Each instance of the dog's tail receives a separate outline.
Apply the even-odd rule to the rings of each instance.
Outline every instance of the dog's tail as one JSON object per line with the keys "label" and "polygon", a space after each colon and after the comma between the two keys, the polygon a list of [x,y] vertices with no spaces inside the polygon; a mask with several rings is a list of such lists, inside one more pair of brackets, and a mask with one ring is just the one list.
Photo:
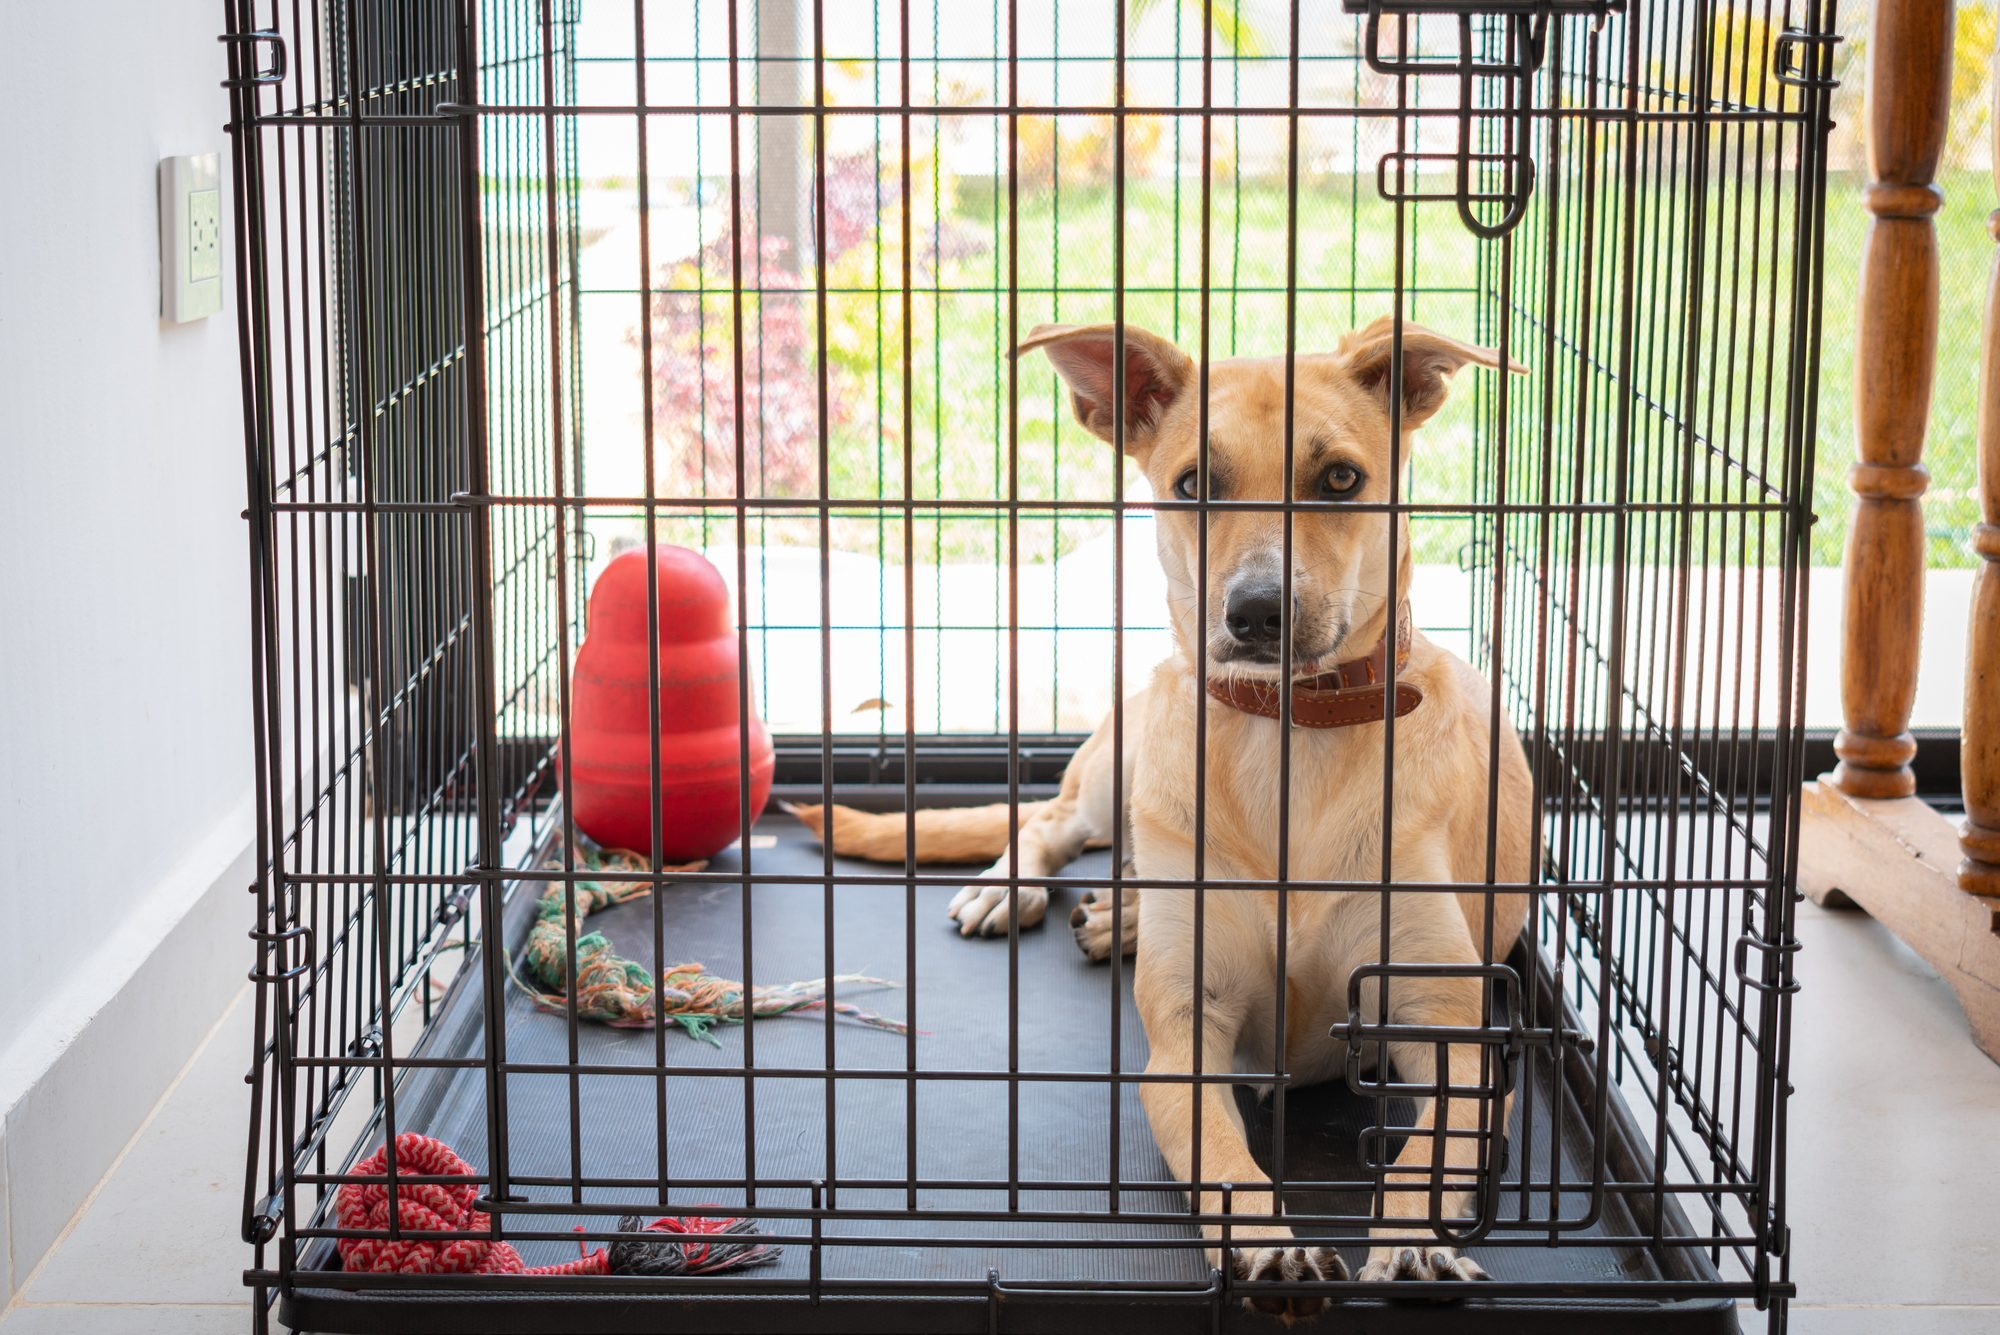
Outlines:
{"label": "dog's tail", "polygon": [[[914,812],[915,861],[919,863],[972,863],[996,861],[1007,849],[1012,827],[1006,802],[979,806],[927,808]],[[911,816],[903,812],[867,812],[848,807],[782,803],[783,808],[825,841],[830,813],[833,849],[837,855],[900,865],[905,860]],[[1048,803],[1021,801],[1015,809],[1023,825]]]}

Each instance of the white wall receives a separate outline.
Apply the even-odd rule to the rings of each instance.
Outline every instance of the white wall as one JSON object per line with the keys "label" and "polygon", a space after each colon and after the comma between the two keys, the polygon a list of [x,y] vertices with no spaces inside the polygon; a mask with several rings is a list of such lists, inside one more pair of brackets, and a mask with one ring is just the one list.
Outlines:
{"label": "white wall", "polygon": [[[7,3],[0,25],[0,445],[0,925],[0,1206],[0,1302],[71,1211],[76,1180],[87,1190],[244,977],[250,912],[244,883],[251,775],[241,417],[231,278],[222,315],[181,327],[160,322],[155,167],[162,155],[218,151],[229,174],[220,7],[209,0],[129,0],[82,15],[65,5]],[[148,972],[146,1006],[117,1023],[130,1042],[75,1041],[174,927],[200,910],[222,921],[177,945],[180,967]],[[42,1126],[68,1119],[67,1165],[45,1163]],[[66,1071],[58,1099],[49,1076],[87,1049],[97,1070]]]}

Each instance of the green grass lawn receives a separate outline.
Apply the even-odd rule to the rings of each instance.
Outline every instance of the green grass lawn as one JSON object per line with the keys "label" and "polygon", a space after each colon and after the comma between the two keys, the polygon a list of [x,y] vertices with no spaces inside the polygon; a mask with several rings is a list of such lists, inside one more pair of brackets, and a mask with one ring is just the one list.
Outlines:
{"label": "green grass lawn", "polygon": [[[1072,423],[1056,377],[1039,357],[1019,364],[1018,466],[1008,458],[1008,198],[991,179],[964,178],[922,191],[914,284],[909,441],[904,440],[903,304],[893,185],[882,218],[829,264],[828,335],[841,418],[830,427],[832,492],[841,497],[900,497],[906,447],[916,497],[982,501],[1007,497],[1102,503],[1114,494],[1111,450]],[[1740,500],[1749,471],[1778,474],[1790,258],[1773,236],[1790,226],[1789,182],[1766,188],[1757,212],[1737,206],[1745,186],[1721,173],[1709,186],[1702,316],[1692,339],[1685,318],[1686,186],[1643,186],[1636,211],[1634,388],[1655,406],[1630,413],[1632,496]],[[1286,345],[1287,273],[1296,267],[1296,347],[1316,351],[1389,309],[1397,286],[1394,207],[1377,197],[1373,177],[1317,176],[1299,198],[1296,257],[1287,256],[1287,196],[1281,180],[1235,180],[1226,168],[1216,175],[1209,226],[1209,342],[1215,356],[1280,354]],[[1626,221],[1614,173],[1598,189],[1595,258],[1562,244],[1551,296],[1539,211],[1514,236],[1512,347],[1524,362],[1543,356],[1543,319],[1576,341],[1589,299],[1588,347],[1601,369],[1578,376],[1578,357],[1558,349],[1553,382],[1532,374],[1511,383],[1509,493],[1523,500],[1579,482],[1593,499],[1609,499],[1614,428],[1634,398],[1616,377],[1620,341],[1617,245]],[[1927,458],[1934,484],[1926,509],[1932,566],[1969,566],[1966,536],[1975,517],[1976,352],[1991,244],[1985,228],[1992,187],[1984,172],[1948,173],[1938,231],[1942,273],[1940,349]],[[1118,255],[1108,187],[1046,184],[1019,192],[1014,325],[1111,319]],[[1829,185],[1813,551],[1815,564],[1839,564],[1853,503],[1844,475],[1855,454],[1852,394],[1860,255],[1866,224],[1856,177],[1842,176]],[[1122,261],[1126,319],[1195,348],[1201,331],[1201,212],[1195,182],[1155,177],[1128,182]],[[1481,248],[1447,204],[1407,209],[1402,283],[1406,316],[1462,338],[1498,339],[1499,247]],[[1454,400],[1421,434],[1408,494],[1425,501],[1472,502],[1493,494],[1492,386],[1462,375]],[[915,547],[933,559],[1005,559],[1003,526],[993,512],[924,515]],[[1022,560],[1048,559],[1102,525],[1102,517],[1025,515]],[[859,511],[838,520],[837,545],[872,551],[901,546],[893,516]],[[1453,561],[1471,529],[1462,518],[1419,526],[1419,559]],[[1693,382],[1697,428],[1743,467],[1697,452],[1688,475],[1686,441],[1674,421]],[[701,274],[703,330],[728,330],[727,272]],[[817,523],[803,512],[765,526],[765,540],[816,542]],[[705,391],[715,401],[731,393],[725,377]],[[1578,210],[1582,191],[1570,186],[1563,207]],[[732,446],[708,436],[710,458]],[[1554,393],[1545,437],[1543,393]],[[762,300],[810,303],[808,293]],[[1144,492],[1128,468],[1127,493]]]}

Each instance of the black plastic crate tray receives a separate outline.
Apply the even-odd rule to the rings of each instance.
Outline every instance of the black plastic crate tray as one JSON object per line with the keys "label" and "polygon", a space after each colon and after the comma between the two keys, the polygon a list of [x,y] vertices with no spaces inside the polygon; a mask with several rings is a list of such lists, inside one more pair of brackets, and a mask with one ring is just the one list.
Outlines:
{"label": "black plastic crate tray", "polygon": [[[641,1292],[615,1278],[360,1289],[302,1283],[281,1296],[280,1318],[295,1329],[328,1332],[490,1335],[500,1332],[1076,1331],[1142,1333],[1279,1329],[1214,1288],[1203,1251],[1189,1246],[1036,1247],[1035,1239],[1186,1240],[1196,1231],[1176,1221],[1110,1225],[997,1218],[987,1223],[923,1219],[923,1208],[1006,1212],[1006,1190],[922,1188],[916,1220],[825,1220],[815,1302],[810,1246],[789,1244],[778,1264],[700,1282],[703,1291]],[[1471,1247],[1499,1281],[1547,1287],[1535,1296],[1478,1296],[1456,1303],[1354,1299],[1330,1307],[1318,1324],[1339,1331],[1736,1332],[1735,1306],[1670,1195],[1662,1212],[1662,1234],[1683,1244],[1637,1248],[1592,1240],[1650,1231],[1651,1194],[1604,1192],[1601,1217],[1557,1246]],[[907,1171],[908,1041],[895,1034],[808,1012],[755,1023],[755,1065],[813,1073],[755,1080],[756,1169],[760,1206],[809,1207],[813,1180],[880,1180],[882,1188],[842,1188],[833,1206],[901,1210]],[[917,988],[843,993],[841,997],[902,1020],[915,998],[918,1069],[1003,1073],[1008,1069],[1009,953],[1005,940],[962,940],[943,914],[949,888],[842,883],[831,894],[835,971],[904,978],[907,918],[913,911]],[[1082,957],[1065,926],[1072,896],[1056,890],[1045,925],[1020,936],[1017,988],[1021,1071],[1106,1072],[1111,1058],[1113,970]],[[1109,1087],[1097,1081],[1022,1080],[1018,1094],[1018,1162],[1023,1209],[1104,1211],[1112,1148]],[[581,1164],[590,1178],[657,1178],[655,1034],[583,1024],[577,1034],[579,1063],[632,1065],[638,1074],[576,1077]],[[1591,1101],[1606,1096],[1610,1181],[1651,1183],[1651,1155],[1616,1087],[1597,1090],[1592,1061],[1526,1062],[1507,1179],[1519,1181],[1520,1119],[1531,1105],[1538,1130],[1526,1143],[1529,1182],[1548,1182],[1550,1109],[1560,1109],[1562,1180],[1589,1181]],[[918,1176],[924,1180],[1007,1181],[1010,1093],[1003,1080],[918,1081]],[[669,1173],[675,1182],[745,1177],[743,1079],[679,1074],[666,1080]],[[1293,1181],[1360,1179],[1359,1132],[1377,1121],[1375,1102],[1335,1085],[1292,1091],[1287,1100],[1286,1175]],[[751,903],[755,976],[760,983],[815,978],[825,972],[828,898],[820,884],[758,884]],[[437,1135],[477,1167],[489,1164],[483,1070],[411,1071],[396,1090],[397,1128]],[[667,956],[741,978],[744,934],[741,887],[710,883],[675,887],[661,903]],[[570,1176],[571,1076],[513,1073],[508,1081],[510,1156],[515,1177]],[[508,1063],[568,1064],[568,1023],[510,987],[505,1006]],[[418,1049],[426,1057],[483,1056],[482,1001],[476,967],[461,976]],[[758,825],[755,870],[820,876],[823,855],[801,826],[775,812]],[[1123,1182],[1166,1180],[1133,1083],[1118,1087],[1117,1157]],[[644,898],[590,917],[620,953],[653,964],[654,908]],[[672,1030],[665,1036],[669,1065],[742,1065],[745,1029],[718,1027],[719,1049]],[[1130,993],[1129,960],[1118,999],[1121,1070],[1143,1071],[1147,1044]],[[1124,1189],[1119,1208],[1131,1215],[1185,1210],[1182,1193]],[[1298,1192],[1292,1211],[1365,1212],[1365,1195]],[[1239,1089],[1253,1148],[1268,1166],[1270,1109]],[[826,1165],[828,1041],[837,1068],[892,1077],[842,1076],[834,1085],[835,1166]],[[741,1189],[675,1186],[675,1204],[741,1204]],[[537,886],[518,885],[507,910],[510,940],[523,939]],[[574,1258],[575,1244],[520,1243],[530,1266]],[[645,1215],[652,1190],[590,1189],[590,1201],[630,1201]],[[584,1216],[533,1214],[515,1226],[558,1232]],[[336,1266],[330,1242],[308,1245],[302,1270]],[[1631,1297],[1575,1294],[1575,1286],[1613,1283],[1645,1290]],[[569,1200],[569,1188],[523,1187],[516,1194],[554,1205]],[[1076,864],[1075,875],[1109,875],[1109,855],[1094,852]],[[908,1238],[896,1246],[839,1246],[856,1233]],[[809,1221],[770,1220],[767,1231],[805,1236]],[[925,1246],[925,1239],[996,1239],[980,1247]],[[1518,1215],[1518,1194],[1502,1193],[1501,1218]],[[1539,960],[1531,984],[1553,1005]],[[1586,1202],[1575,1192],[1559,1203],[1566,1217]],[[838,868],[881,876],[884,868],[839,862]],[[1530,1197],[1538,1216],[1550,1209],[1545,1190]],[[380,1143],[379,1121],[354,1157]],[[1357,1269],[1365,1242],[1341,1250]],[[1073,1184],[1074,1190],[1032,1189],[1035,1181]],[[737,868],[733,851],[710,869]]]}

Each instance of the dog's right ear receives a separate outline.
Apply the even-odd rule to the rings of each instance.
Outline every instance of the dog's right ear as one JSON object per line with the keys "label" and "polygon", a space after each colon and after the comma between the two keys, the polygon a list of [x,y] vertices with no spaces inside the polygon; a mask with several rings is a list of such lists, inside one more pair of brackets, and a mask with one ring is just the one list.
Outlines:
{"label": "dog's right ear", "polygon": [[[1464,366],[1474,365],[1503,370],[1499,350],[1462,342],[1408,321],[1401,327],[1403,379],[1401,421],[1404,430],[1412,430],[1433,415],[1444,402],[1451,377]],[[1345,358],[1351,375],[1386,406],[1390,397],[1388,388],[1396,340],[1395,320],[1388,315],[1341,339],[1336,353]],[[1516,374],[1525,374],[1527,368],[1509,358],[1503,369]]]}
{"label": "dog's right ear", "polygon": [[[1112,324],[1082,325],[1037,325],[1015,351],[1017,355],[1037,348],[1045,352],[1071,391],[1073,412],[1080,423],[1102,439],[1115,442],[1114,373],[1118,352],[1117,326]],[[1193,361],[1170,341],[1129,324],[1124,327],[1124,447],[1128,453],[1148,448],[1169,406],[1185,391],[1196,375]]]}

